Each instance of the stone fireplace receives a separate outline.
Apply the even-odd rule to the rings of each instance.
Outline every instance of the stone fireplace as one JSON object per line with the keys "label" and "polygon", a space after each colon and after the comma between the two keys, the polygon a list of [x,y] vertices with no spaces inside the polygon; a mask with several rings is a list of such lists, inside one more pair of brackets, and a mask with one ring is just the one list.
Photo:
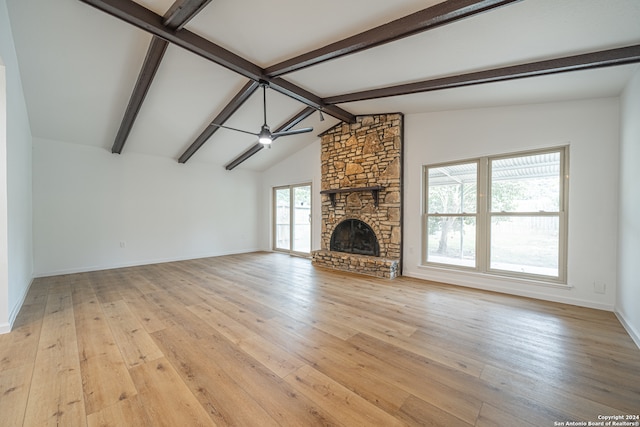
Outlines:
{"label": "stone fireplace", "polygon": [[314,265],[392,279],[401,274],[402,242],[402,174],[403,116],[399,114],[384,114],[382,115],[359,116],[354,124],[341,123],[321,135],[321,163],[322,177],[321,181],[322,207],[321,249],[312,253]]}

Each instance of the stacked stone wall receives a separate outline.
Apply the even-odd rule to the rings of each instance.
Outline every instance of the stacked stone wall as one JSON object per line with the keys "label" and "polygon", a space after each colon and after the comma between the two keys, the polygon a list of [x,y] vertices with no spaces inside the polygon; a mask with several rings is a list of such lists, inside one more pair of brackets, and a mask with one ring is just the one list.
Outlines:
{"label": "stacked stone wall", "polygon": [[[391,276],[397,275],[399,261],[401,257],[402,231],[401,211],[402,193],[402,156],[403,116],[399,114],[386,114],[382,115],[360,116],[354,124],[343,123],[322,134],[321,151],[321,169],[322,173],[321,190],[334,190],[352,188],[352,192],[335,194],[335,207],[326,193],[322,197],[321,253],[314,254],[314,264],[354,271],[352,267],[360,264],[357,255],[349,254],[349,262],[340,252],[334,263],[329,258],[330,240],[334,229],[342,220],[354,218],[365,222],[375,231],[380,247],[380,258],[396,266],[390,269],[396,272]],[[357,188],[383,186],[378,195],[378,206],[371,191],[357,191]],[[363,260],[367,266],[362,273],[371,274],[371,261]],[[389,272],[389,264],[383,268]]]}

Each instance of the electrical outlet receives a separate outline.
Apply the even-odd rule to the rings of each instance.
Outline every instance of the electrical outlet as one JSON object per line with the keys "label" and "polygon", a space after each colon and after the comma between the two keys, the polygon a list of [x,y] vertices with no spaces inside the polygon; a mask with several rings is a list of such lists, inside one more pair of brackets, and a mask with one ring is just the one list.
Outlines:
{"label": "electrical outlet", "polygon": [[601,282],[594,282],[594,292],[598,294],[605,294],[606,290],[606,284]]}
{"label": "electrical outlet", "polygon": [[126,241],[120,241],[119,246],[120,244],[120,248],[126,248]]}

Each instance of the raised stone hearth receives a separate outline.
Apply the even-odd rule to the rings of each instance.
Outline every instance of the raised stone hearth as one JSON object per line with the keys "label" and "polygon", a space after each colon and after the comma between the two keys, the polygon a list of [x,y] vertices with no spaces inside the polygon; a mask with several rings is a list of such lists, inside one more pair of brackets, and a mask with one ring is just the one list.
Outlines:
{"label": "raised stone hearth", "polygon": [[[314,265],[381,277],[392,278],[400,275],[402,248],[402,136],[403,116],[399,114],[360,116],[354,124],[339,124],[322,135],[321,159],[322,177],[321,183],[322,211],[321,250],[312,252]],[[377,247],[372,248],[370,243],[344,241],[348,236],[344,229],[344,221],[350,224],[358,224],[358,230],[350,232],[356,239],[364,234],[374,233]],[[339,236],[333,235],[337,227]],[[336,240],[340,241],[340,245],[335,245]],[[332,241],[336,250],[332,250]]]}
{"label": "raised stone hearth", "polygon": [[327,250],[314,251],[313,258],[313,264],[339,270],[355,272],[383,278],[396,278],[399,274],[399,260],[393,260],[379,257],[346,253]]}

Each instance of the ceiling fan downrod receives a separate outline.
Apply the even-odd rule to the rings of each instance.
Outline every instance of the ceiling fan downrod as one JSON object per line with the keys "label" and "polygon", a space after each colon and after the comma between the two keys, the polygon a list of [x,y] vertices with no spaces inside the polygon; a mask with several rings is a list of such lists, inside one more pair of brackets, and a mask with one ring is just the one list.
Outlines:
{"label": "ceiling fan downrod", "polygon": [[283,136],[287,136],[310,132],[314,129],[311,127],[296,129],[286,129],[278,132],[272,133],[267,123],[266,98],[266,89],[269,83],[262,80],[259,82],[263,89],[263,123],[260,132],[256,133],[230,127],[215,123],[211,123],[210,126],[231,130],[253,135],[258,137],[258,142],[264,145],[268,146],[272,143],[274,139]]}
{"label": "ceiling fan downrod", "polygon": [[261,81],[260,84],[263,89],[263,118],[264,118],[262,127],[260,132],[258,135],[258,142],[264,145],[269,145],[273,142],[273,138],[269,126],[267,125],[266,106],[266,90],[267,82]]}

